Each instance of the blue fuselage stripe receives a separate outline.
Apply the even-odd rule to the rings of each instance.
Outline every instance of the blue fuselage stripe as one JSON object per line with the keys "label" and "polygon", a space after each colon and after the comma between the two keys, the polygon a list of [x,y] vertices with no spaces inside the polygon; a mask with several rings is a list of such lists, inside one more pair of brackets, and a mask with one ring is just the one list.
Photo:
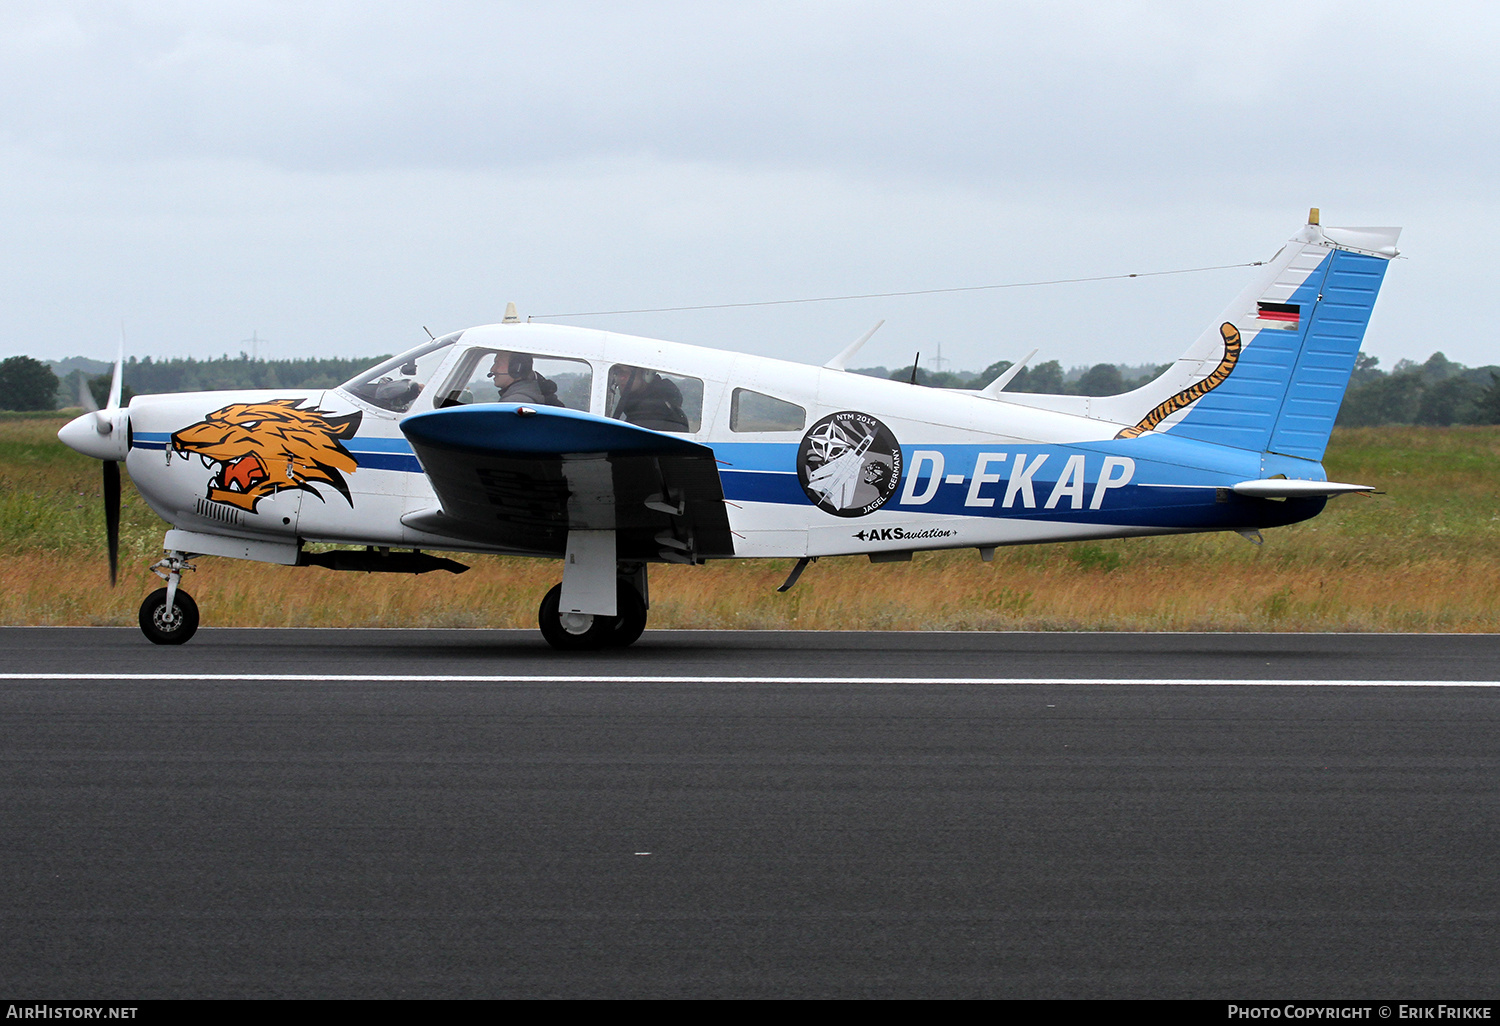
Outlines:
{"label": "blue fuselage stripe", "polygon": [[[1227,491],[1234,483],[1277,472],[1321,480],[1322,468],[1313,462],[1283,458],[1285,468],[1262,469],[1260,454],[1159,434],[1134,439],[1062,445],[964,443],[902,446],[903,470],[897,490],[878,512],[1080,523],[1128,524],[1142,527],[1214,529],[1304,519],[1303,503],[1275,503],[1242,497]],[[796,470],[798,443],[729,443],[713,446],[725,499],[731,502],[795,506],[812,506]],[[405,438],[354,438],[344,443],[362,469],[421,474],[422,468]],[[171,443],[166,433],[136,433],[135,448],[161,450]]]}
{"label": "blue fuselage stripe", "polygon": [[415,473],[422,473],[422,468],[413,453],[354,451],[353,453],[360,468]]}

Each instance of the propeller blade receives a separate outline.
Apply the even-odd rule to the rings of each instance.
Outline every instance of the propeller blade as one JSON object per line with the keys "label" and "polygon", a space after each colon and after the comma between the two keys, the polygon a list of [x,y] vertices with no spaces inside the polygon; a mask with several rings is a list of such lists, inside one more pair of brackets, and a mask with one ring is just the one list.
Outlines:
{"label": "propeller blade", "polygon": [[80,370],[78,374],[78,390],[80,407],[87,413],[98,412],[99,406],[88,386],[88,376],[86,371]]}
{"label": "propeller blade", "polygon": [[111,586],[116,585],[118,561],[121,490],[120,464],[115,461],[103,461],[103,487],[108,554]]}
{"label": "propeller blade", "polygon": [[114,410],[119,408],[122,394],[123,365],[125,348],[124,326],[122,321],[120,338],[111,386],[106,407],[107,410]]}

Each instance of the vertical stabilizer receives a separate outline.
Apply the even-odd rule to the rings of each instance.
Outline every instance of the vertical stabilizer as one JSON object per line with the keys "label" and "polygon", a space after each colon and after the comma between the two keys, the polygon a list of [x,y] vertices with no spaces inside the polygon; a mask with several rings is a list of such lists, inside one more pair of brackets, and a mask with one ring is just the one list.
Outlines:
{"label": "vertical stabilizer", "polygon": [[1311,222],[1286,245],[1183,357],[1156,380],[1127,394],[1091,400],[1090,415],[1129,425],[1120,433],[1126,437],[1156,431],[1256,451],[1266,451],[1320,461],[1339,409],[1389,260],[1396,255],[1397,228],[1326,228]]}

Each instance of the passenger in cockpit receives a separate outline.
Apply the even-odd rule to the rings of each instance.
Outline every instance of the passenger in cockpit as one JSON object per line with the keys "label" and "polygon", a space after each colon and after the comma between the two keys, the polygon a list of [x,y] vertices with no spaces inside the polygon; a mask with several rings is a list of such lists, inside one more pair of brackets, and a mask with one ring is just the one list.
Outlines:
{"label": "passenger in cockpit", "polygon": [[675,383],[654,371],[643,368],[620,364],[611,368],[609,384],[610,394],[609,416],[640,426],[658,431],[685,432],[689,430],[689,421],[682,408],[683,398],[680,390]]}

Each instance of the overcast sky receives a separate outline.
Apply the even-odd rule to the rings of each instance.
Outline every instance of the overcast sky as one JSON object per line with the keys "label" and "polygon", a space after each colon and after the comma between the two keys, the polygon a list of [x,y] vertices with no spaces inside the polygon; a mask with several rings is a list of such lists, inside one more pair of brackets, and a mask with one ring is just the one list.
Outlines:
{"label": "overcast sky", "polygon": [[[1390,268],[1365,346],[1386,365],[1439,350],[1467,365],[1500,363],[1491,330],[1497,178],[1500,6],[1484,4],[1346,2],[1164,3],[674,3],[76,2],[9,0],[0,10],[0,355],[111,357],[122,318],[132,353],[151,356],[238,353],[256,331],[262,356],[361,355],[401,350],[434,333],[498,320],[511,299],[523,315],[789,299],[1237,264],[1269,257],[1318,205],[1326,225],[1404,225],[1403,258]],[[1117,282],[720,311],[576,318],[575,323],[819,363],[883,317],[888,322],[855,363],[901,365],[918,349],[972,370],[1033,348],[1066,365],[1161,362],[1179,355],[1254,273],[1245,268]]]}

